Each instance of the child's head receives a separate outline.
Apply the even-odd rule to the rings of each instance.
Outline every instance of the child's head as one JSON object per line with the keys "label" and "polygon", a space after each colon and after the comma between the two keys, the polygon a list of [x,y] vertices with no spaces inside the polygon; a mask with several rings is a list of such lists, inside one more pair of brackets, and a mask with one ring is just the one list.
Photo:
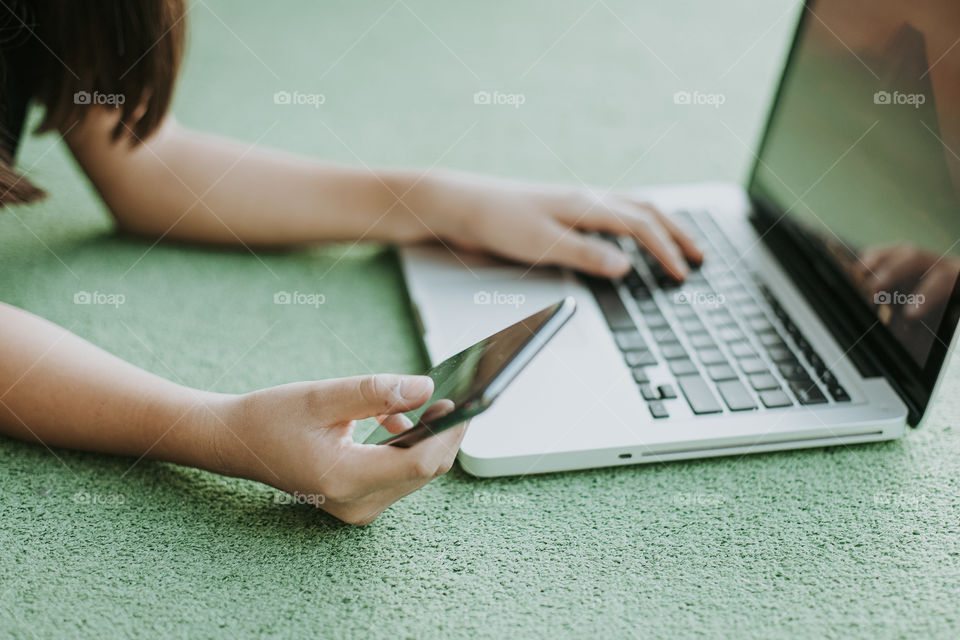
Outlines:
{"label": "child's head", "polygon": [[[117,122],[113,132],[114,139],[126,138],[134,145],[155,130],[168,110],[184,47],[185,29],[185,0],[9,0],[0,9],[0,87],[3,92],[5,139],[15,139],[22,123],[11,122],[10,113],[18,111],[17,101],[34,100],[45,107],[45,114],[38,131],[56,130],[65,131],[80,121],[91,107],[108,107],[117,109]],[[0,160],[0,204],[36,199],[42,193],[12,171],[8,163]],[[6,148],[7,156],[16,149]]]}

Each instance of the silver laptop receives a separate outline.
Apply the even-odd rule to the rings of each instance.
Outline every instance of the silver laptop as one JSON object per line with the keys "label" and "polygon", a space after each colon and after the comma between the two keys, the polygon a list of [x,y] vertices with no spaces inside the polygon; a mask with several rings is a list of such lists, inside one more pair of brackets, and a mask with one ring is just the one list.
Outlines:
{"label": "silver laptop", "polygon": [[560,270],[531,269],[472,255],[454,255],[444,247],[415,247],[402,250],[403,264],[430,358],[436,362],[568,294],[577,298],[579,313],[487,412],[473,421],[458,456],[464,469],[477,476],[499,476],[831,445],[849,445],[897,438],[922,419],[952,345],[960,311],[960,145],[951,151],[949,141],[960,141],[960,95],[953,86],[960,75],[960,47],[950,48],[960,28],[950,0],[921,3],[883,3],[884,15],[869,0],[812,0],[806,3],[747,187],[721,182],[639,190],[685,226],[706,252],[705,264],[678,287],[653,260],[627,238],[608,237],[634,256],[634,270],[620,281],[600,280]]}

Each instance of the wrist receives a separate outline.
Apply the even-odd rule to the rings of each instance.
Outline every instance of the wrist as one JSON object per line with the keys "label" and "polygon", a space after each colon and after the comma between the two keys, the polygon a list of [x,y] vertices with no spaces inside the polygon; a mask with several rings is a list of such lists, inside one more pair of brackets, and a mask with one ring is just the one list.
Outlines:
{"label": "wrist", "polygon": [[434,170],[424,174],[405,172],[389,175],[385,180],[399,200],[395,207],[404,224],[395,234],[394,241],[400,243],[428,241],[438,239],[457,242],[465,235],[465,225],[476,194],[471,195],[467,178],[457,173],[443,170]]}
{"label": "wrist", "polygon": [[153,430],[155,443],[147,443],[147,456],[178,464],[199,468],[225,475],[236,475],[241,471],[230,441],[233,437],[229,431],[232,418],[230,408],[235,402],[235,396],[191,389],[177,396],[176,401],[167,403],[163,409],[154,409],[154,415],[160,417]]}

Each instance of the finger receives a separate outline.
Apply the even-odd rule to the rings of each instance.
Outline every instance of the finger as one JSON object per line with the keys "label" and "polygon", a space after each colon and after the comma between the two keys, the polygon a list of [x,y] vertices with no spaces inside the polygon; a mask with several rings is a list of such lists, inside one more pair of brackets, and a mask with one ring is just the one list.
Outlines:
{"label": "finger", "polygon": [[631,226],[632,235],[640,246],[656,257],[670,276],[679,281],[684,280],[689,274],[689,267],[678,246],[667,230],[656,217],[646,219],[640,218],[635,220]]}
{"label": "finger", "polygon": [[949,295],[956,280],[956,271],[951,269],[935,269],[921,281],[916,290],[913,303],[907,306],[904,313],[910,320],[917,320],[932,315],[934,311],[941,308],[941,304]]}
{"label": "finger", "polygon": [[322,381],[313,385],[312,394],[315,399],[319,416],[331,424],[381,415],[391,415],[416,409],[428,401],[433,391],[433,381],[427,376],[379,374]]}
{"label": "finger", "polygon": [[867,284],[873,293],[905,285],[909,283],[917,277],[922,270],[922,265],[916,259],[916,255],[910,251],[892,255],[883,262],[881,266],[876,269],[872,278],[867,279]]}
{"label": "finger", "polygon": [[703,263],[704,256],[701,250],[693,239],[671,218],[650,205],[645,203],[639,203],[637,206],[650,209],[666,229],[675,243],[679,246],[685,257],[689,262],[695,265],[699,265]]}
{"label": "finger", "polygon": [[640,247],[655,256],[670,276],[681,282],[689,273],[689,268],[680,248],[659,220],[651,211],[624,200],[615,198],[606,198],[590,212],[580,218],[576,225],[581,228],[594,231],[607,231],[633,237]]}
{"label": "finger", "polygon": [[399,434],[413,427],[413,422],[405,415],[401,413],[385,416],[380,420],[380,424],[391,434]]}
{"label": "finger", "polygon": [[885,245],[869,248],[863,251],[859,257],[859,261],[864,268],[871,272],[875,272],[885,261],[897,253],[895,246]]}
{"label": "finger", "polygon": [[421,416],[421,421],[428,422],[447,415],[455,409],[455,404],[450,399],[441,399],[431,404]]}
{"label": "finger", "polygon": [[348,480],[358,497],[391,487],[406,490],[406,485],[419,483],[424,484],[431,479],[448,471],[454,462],[467,425],[461,425],[425,439],[411,447],[404,448],[387,445],[356,445],[353,451],[354,461],[349,467],[353,470]]}
{"label": "finger", "polygon": [[611,243],[600,239],[584,235],[576,230],[550,224],[551,234],[548,246],[542,255],[541,262],[573,268],[593,275],[610,278],[623,277],[631,267],[629,259],[622,251]]}

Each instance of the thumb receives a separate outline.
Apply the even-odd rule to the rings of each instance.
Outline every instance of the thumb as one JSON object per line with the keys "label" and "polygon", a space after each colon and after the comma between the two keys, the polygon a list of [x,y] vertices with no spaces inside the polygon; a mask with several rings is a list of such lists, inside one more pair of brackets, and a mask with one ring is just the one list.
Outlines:
{"label": "thumb", "polygon": [[378,374],[367,376],[358,376],[326,381],[322,383],[323,404],[322,409],[325,418],[331,422],[344,422],[378,416],[406,412],[417,408],[424,404],[432,395],[434,386],[431,378],[424,376],[385,374]]}

